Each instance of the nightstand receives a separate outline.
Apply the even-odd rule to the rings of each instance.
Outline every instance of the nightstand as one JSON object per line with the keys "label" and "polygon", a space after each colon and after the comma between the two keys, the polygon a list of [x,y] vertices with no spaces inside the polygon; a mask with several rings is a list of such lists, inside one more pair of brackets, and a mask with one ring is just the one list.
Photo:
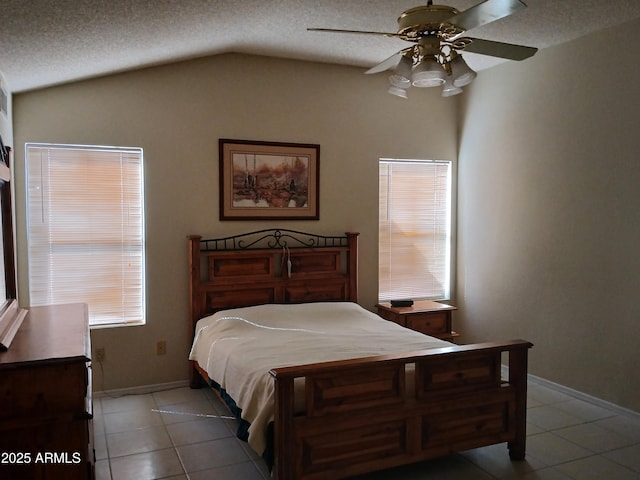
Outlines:
{"label": "nightstand", "polygon": [[412,329],[428,335],[453,342],[460,335],[452,329],[452,313],[457,307],[441,303],[427,300],[419,300],[409,307],[392,307],[390,303],[386,302],[382,303],[376,305],[378,315],[387,320],[392,321],[404,327]]}

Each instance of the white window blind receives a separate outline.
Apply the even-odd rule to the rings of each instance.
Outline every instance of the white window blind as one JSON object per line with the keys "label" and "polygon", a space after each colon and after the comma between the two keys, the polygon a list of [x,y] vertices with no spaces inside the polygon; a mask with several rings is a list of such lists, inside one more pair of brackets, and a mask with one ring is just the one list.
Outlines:
{"label": "white window blind", "polygon": [[97,147],[41,144],[26,144],[26,163],[28,191],[27,222],[30,302],[31,306],[81,302],[89,304],[90,325],[95,326],[144,323],[144,228],[143,189],[143,151],[137,148]]}
{"label": "white window blind", "polygon": [[450,240],[451,162],[437,161],[405,161],[381,159],[379,166],[379,301],[387,301],[393,299],[448,299],[450,292]]}

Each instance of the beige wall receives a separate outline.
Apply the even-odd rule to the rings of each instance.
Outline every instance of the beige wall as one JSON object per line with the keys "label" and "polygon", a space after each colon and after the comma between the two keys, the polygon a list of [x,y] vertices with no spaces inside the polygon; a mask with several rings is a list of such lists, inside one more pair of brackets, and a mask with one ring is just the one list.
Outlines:
{"label": "beige wall", "polygon": [[[188,313],[186,235],[196,233],[214,237],[274,226],[326,233],[361,231],[360,302],[371,308],[377,299],[377,162],[380,157],[456,159],[455,99],[442,99],[437,91],[413,90],[410,102],[386,94],[387,75],[364,76],[361,69],[238,55],[226,55],[164,66],[16,95],[14,102],[14,132],[17,148],[16,193],[19,284],[23,304],[28,304],[27,264],[26,255],[23,145],[26,141],[135,146],[144,147],[147,243],[147,283],[148,319],[147,326],[93,330],[93,348],[105,347],[107,357],[102,369],[94,368],[96,391],[186,379],[189,338],[186,318]],[[228,138],[320,144],[320,221],[276,222],[219,222],[218,217],[218,138]],[[155,342],[167,339],[167,356],[155,356]]]}
{"label": "beige wall", "polygon": [[626,48],[617,48],[640,31],[640,21],[620,29],[607,31],[554,48],[544,50],[526,62],[505,64],[480,75],[466,100],[461,116],[461,139],[459,155],[458,293],[457,300],[460,310],[457,321],[466,341],[521,337],[533,342],[530,365],[531,373],[640,412],[637,366],[640,362],[640,303],[637,296],[640,291],[640,164],[638,154],[640,150],[640,71]]}

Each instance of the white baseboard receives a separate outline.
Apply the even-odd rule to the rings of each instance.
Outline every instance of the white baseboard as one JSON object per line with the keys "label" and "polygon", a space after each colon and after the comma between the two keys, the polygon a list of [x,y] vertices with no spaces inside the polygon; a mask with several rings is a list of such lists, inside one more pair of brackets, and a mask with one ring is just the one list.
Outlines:
{"label": "white baseboard", "polygon": [[[576,390],[570,388],[531,374],[528,374],[528,381],[548,388],[555,391],[568,395],[575,398],[615,412],[616,414],[630,416],[640,420],[640,412],[635,411]],[[508,366],[502,364],[502,372],[503,378],[508,378]]]}
{"label": "white baseboard", "polygon": [[103,397],[118,397],[126,395],[131,395],[144,394],[189,386],[189,380],[182,380],[173,382],[124,388],[100,391],[94,391],[92,395],[96,398]]}

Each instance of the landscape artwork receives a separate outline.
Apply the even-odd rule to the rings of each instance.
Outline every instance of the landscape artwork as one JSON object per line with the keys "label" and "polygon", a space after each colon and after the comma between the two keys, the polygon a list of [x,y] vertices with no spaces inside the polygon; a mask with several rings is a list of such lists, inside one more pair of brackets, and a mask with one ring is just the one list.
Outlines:
{"label": "landscape artwork", "polygon": [[270,218],[275,219],[318,219],[318,171],[319,145],[229,140],[220,140],[221,220]]}

